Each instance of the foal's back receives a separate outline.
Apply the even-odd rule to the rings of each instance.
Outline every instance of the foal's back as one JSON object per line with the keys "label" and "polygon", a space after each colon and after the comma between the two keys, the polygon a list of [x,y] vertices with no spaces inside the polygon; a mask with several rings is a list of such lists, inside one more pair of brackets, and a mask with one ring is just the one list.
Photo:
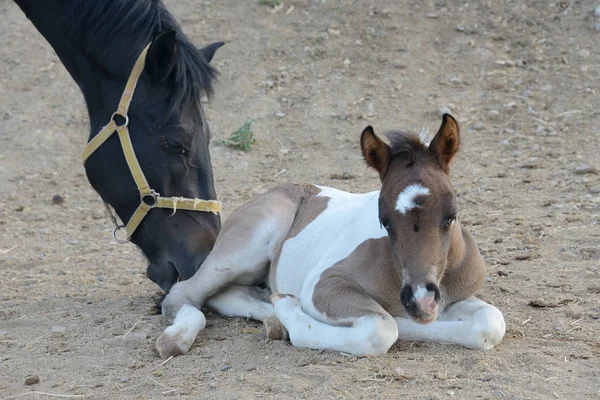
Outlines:
{"label": "foal's back", "polygon": [[[377,214],[378,191],[362,194],[354,194],[332,188],[310,185],[310,196],[302,198],[298,197],[307,191],[307,185],[286,185],[273,189],[274,193],[281,192],[297,198],[292,202],[297,204],[296,216],[293,224],[275,255],[271,265],[269,280],[271,291],[293,294],[305,298],[311,286],[315,285],[321,273],[347,257],[362,243],[370,239],[375,239],[387,236],[386,231],[379,224]],[[297,190],[290,190],[290,186],[295,187]]]}

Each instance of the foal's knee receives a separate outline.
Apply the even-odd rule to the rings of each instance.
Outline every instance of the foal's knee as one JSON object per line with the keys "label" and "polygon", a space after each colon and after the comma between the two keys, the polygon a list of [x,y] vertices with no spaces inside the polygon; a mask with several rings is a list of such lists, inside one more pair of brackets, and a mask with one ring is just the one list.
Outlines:
{"label": "foal's knee", "polygon": [[173,323],[178,312],[184,305],[188,304],[192,305],[194,303],[191,302],[186,290],[188,285],[188,281],[183,281],[174,285],[164,299],[161,307],[163,316],[171,323]]}
{"label": "foal's knee", "polygon": [[506,327],[504,317],[500,310],[493,306],[488,305],[476,311],[473,315],[473,327],[475,331],[474,337],[475,341],[473,348],[475,349],[488,350],[500,343],[506,331]]}

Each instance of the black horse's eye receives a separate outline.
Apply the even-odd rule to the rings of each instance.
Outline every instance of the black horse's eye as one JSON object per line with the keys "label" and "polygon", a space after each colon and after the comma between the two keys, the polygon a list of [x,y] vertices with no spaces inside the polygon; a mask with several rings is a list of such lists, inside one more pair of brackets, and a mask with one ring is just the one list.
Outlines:
{"label": "black horse's eye", "polygon": [[447,229],[448,228],[456,221],[456,215],[452,215],[454,216],[449,216],[444,218],[442,222],[442,227]]}
{"label": "black horse's eye", "polygon": [[188,153],[188,151],[185,147],[169,141],[166,137],[165,135],[161,136],[162,143],[161,145],[162,149],[169,153],[174,154],[184,155]]}

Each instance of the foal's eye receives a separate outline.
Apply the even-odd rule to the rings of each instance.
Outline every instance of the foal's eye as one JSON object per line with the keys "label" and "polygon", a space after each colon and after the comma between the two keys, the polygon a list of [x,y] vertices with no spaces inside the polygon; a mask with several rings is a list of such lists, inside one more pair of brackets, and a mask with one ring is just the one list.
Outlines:
{"label": "foal's eye", "polygon": [[380,225],[389,232],[391,228],[390,222],[386,219],[380,219]]}
{"label": "foal's eye", "polygon": [[188,150],[184,147],[175,143],[171,142],[164,135],[162,136],[161,137],[162,143],[161,145],[162,149],[169,153],[174,154],[184,155],[188,153]]}
{"label": "foal's eye", "polygon": [[452,215],[454,216],[449,216],[444,218],[442,222],[442,227],[445,228],[449,228],[456,220],[456,215]]}

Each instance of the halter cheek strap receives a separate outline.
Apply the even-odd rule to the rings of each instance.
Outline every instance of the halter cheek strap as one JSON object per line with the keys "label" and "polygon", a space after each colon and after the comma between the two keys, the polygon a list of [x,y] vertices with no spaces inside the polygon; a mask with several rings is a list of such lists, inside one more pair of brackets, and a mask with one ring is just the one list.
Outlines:
{"label": "halter cheek strap", "polygon": [[[156,208],[166,208],[173,209],[173,214],[178,210],[200,211],[205,212],[220,213],[222,208],[221,202],[214,200],[206,200],[177,197],[163,197],[150,187],[140,166],[131,141],[128,128],[129,121],[128,112],[137,83],[145,65],[145,60],[150,44],[148,44],[138,58],[131,72],[116,111],[111,117],[110,121],[85,147],[82,154],[82,160],[84,164],[91,155],[116,132],[117,132],[130,172],[137,186],[140,196],[140,204],[125,226],[118,224],[110,209],[107,205],[111,217],[116,226],[113,236],[120,243],[128,242],[137,228],[151,209]],[[123,228],[126,230],[127,236],[126,240],[117,239],[116,232]]]}

